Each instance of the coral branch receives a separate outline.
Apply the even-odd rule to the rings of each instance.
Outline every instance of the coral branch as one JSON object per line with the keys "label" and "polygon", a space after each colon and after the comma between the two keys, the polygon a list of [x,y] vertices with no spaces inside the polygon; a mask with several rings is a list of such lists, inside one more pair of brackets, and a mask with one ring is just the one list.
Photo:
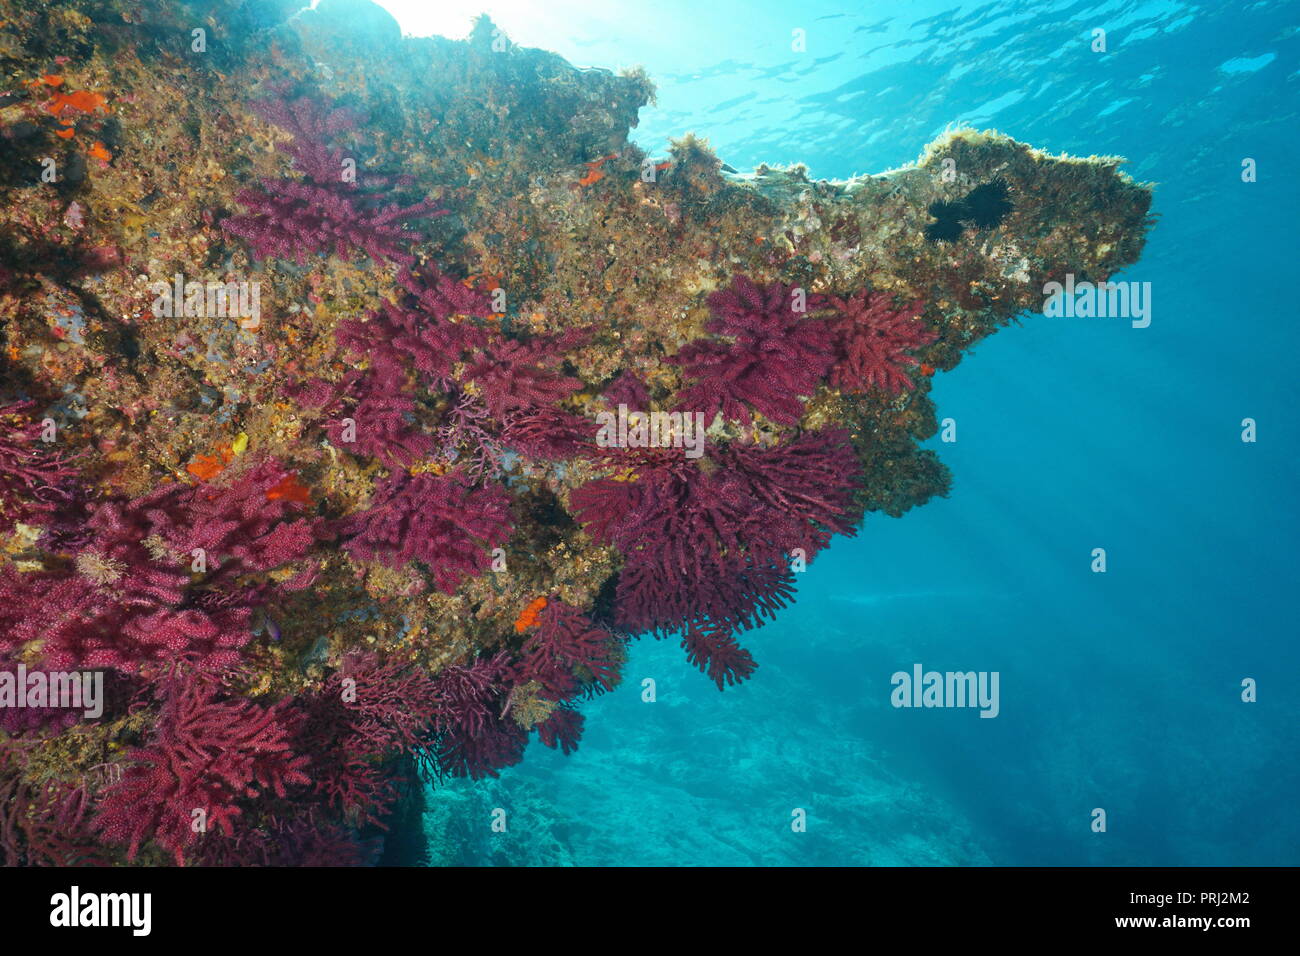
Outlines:
{"label": "coral branch", "polygon": [[390,567],[397,567],[418,560],[429,568],[439,589],[451,594],[465,578],[480,575],[490,564],[489,549],[503,545],[511,531],[510,498],[500,487],[470,488],[459,475],[437,476],[425,473],[414,475],[398,473],[381,482],[370,508],[344,521],[340,529],[348,552],[359,559],[376,561]]}
{"label": "coral branch", "polygon": [[131,766],[105,796],[96,823],[107,841],[128,845],[127,859],[133,859],[142,845],[151,839],[173,854],[178,865],[183,865],[185,849],[200,833],[219,826],[229,838],[234,835],[233,822],[242,813],[241,802],[269,792],[284,798],[288,787],[311,783],[303,770],[309,758],[291,754],[283,708],[264,708],[243,700],[223,700],[215,684],[206,678],[175,676],[163,687],[164,701],[153,740],[129,754]]}
{"label": "coral branch", "polygon": [[709,420],[719,411],[727,418],[749,424],[751,407],[778,424],[794,425],[802,415],[803,406],[799,396],[811,396],[834,360],[833,339],[826,320],[804,316],[825,306],[825,299],[779,282],[760,288],[744,275],[736,275],[730,288],[716,291],[707,300],[714,316],[705,329],[726,340],[706,339],[690,343],[671,359],[693,383],[680,393],[677,406],[686,411],[703,411]]}
{"label": "coral branch", "polygon": [[927,328],[918,318],[924,305],[919,301],[896,309],[886,296],[861,290],[846,300],[832,297],[829,303],[838,311],[831,323],[839,343],[840,358],[830,372],[831,385],[849,392],[862,392],[874,387],[895,395],[914,386],[904,369],[918,365],[918,360],[908,353],[936,341],[937,334]]}

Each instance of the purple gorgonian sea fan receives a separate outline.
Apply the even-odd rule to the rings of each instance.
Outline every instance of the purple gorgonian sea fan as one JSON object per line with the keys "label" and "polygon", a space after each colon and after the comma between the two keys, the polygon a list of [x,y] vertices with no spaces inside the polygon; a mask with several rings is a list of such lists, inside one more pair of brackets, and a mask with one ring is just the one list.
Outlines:
{"label": "purple gorgonian sea fan", "polygon": [[504,545],[513,530],[509,495],[500,485],[472,486],[462,474],[454,472],[443,475],[395,473],[379,482],[369,508],[342,520],[339,529],[346,542],[344,548],[355,558],[397,568],[415,560],[427,566],[438,588],[450,595],[466,579],[483,573],[491,565],[491,551]]}
{"label": "purple gorgonian sea fan", "polygon": [[32,401],[12,403],[0,406],[0,533],[8,533],[18,523],[43,524],[55,513],[71,504],[76,497],[75,487],[77,474],[71,465],[72,458],[42,440],[43,425],[35,416],[36,406]]}
{"label": "purple gorgonian sea fan", "polygon": [[499,476],[503,466],[506,450],[489,413],[474,396],[464,392],[456,392],[451,395],[437,432],[438,454],[443,461],[454,462],[469,481],[474,483]]}
{"label": "purple gorgonian sea fan", "polygon": [[405,249],[419,236],[404,225],[415,218],[434,218],[448,213],[429,199],[409,205],[382,202],[380,188],[408,180],[385,177],[360,177],[354,160],[328,142],[331,137],[354,128],[358,118],[349,112],[302,98],[289,103],[271,99],[253,107],[260,116],[292,133],[293,143],[282,147],[303,179],[265,179],[238,192],[235,200],[249,211],[222,220],[221,229],[248,242],[254,259],[289,258],[304,266],[310,256],[332,253],[347,261],[358,248],[376,262],[387,261],[409,266],[416,258]]}
{"label": "purple gorgonian sea fan", "polygon": [[33,739],[11,736],[0,749],[0,864],[6,867],[29,866],[108,866],[113,862],[110,852],[98,838],[93,825],[93,791],[86,778],[75,780],[45,779],[29,780],[22,772],[29,767],[34,753],[38,752],[39,742]]}
{"label": "purple gorgonian sea fan", "polygon": [[271,97],[254,102],[251,108],[259,117],[289,133],[291,140],[277,144],[277,149],[289,156],[295,168],[308,178],[321,183],[340,180],[349,156],[342,148],[330,144],[340,134],[353,132],[366,118],[350,109],[319,101],[307,96],[301,96],[294,99]]}
{"label": "purple gorgonian sea fan", "polygon": [[621,639],[575,608],[557,599],[547,602],[518,651],[503,650],[443,669],[433,680],[433,737],[425,746],[425,765],[437,774],[475,778],[495,776],[500,769],[520,761],[533,729],[544,745],[570,753],[578,746],[584,719],[572,706],[578,698],[610,690],[617,684],[623,657]]}
{"label": "purple gorgonian sea fan", "polygon": [[411,367],[432,387],[443,387],[450,379],[452,368],[468,350],[485,347],[488,340],[487,331],[472,320],[492,314],[491,305],[485,296],[442,273],[430,262],[419,270],[403,273],[398,280],[402,290],[394,302],[385,302],[364,321],[354,320],[342,322],[336,331],[336,339],[345,352],[358,357],[368,357],[372,367],[387,381],[400,381]]}
{"label": "purple gorgonian sea fan", "polygon": [[434,437],[421,429],[418,419],[421,407],[406,389],[406,372],[402,369],[385,364],[366,370],[351,368],[337,381],[315,378],[284,386],[284,396],[300,405],[304,419],[321,422],[332,445],[357,456],[377,458],[388,469],[406,468],[434,453],[439,446]]}
{"label": "purple gorgonian sea fan", "polygon": [[836,311],[830,323],[838,342],[839,359],[830,371],[830,384],[846,392],[859,393],[875,387],[894,396],[914,386],[906,371],[920,362],[909,353],[932,343],[939,337],[918,318],[924,307],[920,300],[897,307],[888,296],[863,289],[845,300],[832,296],[828,302]]}
{"label": "purple gorgonian sea fan", "polygon": [[144,664],[183,661],[215,668],[237,664],[241,648],[252,639],[252,613],[282,592],[308,586],[314,571],[309,565],[284,582],[273,581],[267,572],[295,564],[306,556],[322,533],[321,519],[302,513],[302,503],[274,496],[273,490],[291,474],[271,459],[223,475],[223,484],[167,485],[136,499],[111,498],[97,504],[89,516],[87,542],[72,554],[72,572],[19,572],[12,564],[0,568],[0,648],[15,648],[40,639],[44,664],[57,669],[104,667],[135,674]]}
{"label": "purple gorgonian sea fan", "polygon": [[521,681],[536,681],[547,698],[556,702],[568,700],[590,688],[597,692],[612,690],[618,681],[621,658],[619,641],[609,630],[594,623],[579,610],[558,599],[549,601],[538,615],[538,623],[523,644],[519,672]]}
{"label": "purple gorgonian sea fan", "polygon": [[382,820],[399,794],[384,766],[396,756],[413,752],[426,745],[439,702],[433,678],[418,669],[380,660],[375,654],[353,651],[344,656],[340,668],[328,677],[317,692],[296,699],[303,717],[295,735],[295,750],[313,755],[310,773],[314,798],[352,819],[386,828]]}
{"label": "purple gorgonian sea fan", "polygon": [[315,379],[289,387],[285,392],[315,417],[323,417],[330,443],[355,455],[375,457],[388,469],[406,468],[443,450],[443,438],[422,430],[419,421],[421,407],[409,389],[412,369],[430,389],[447,388],[453,366],[469,349],[486,344],[486,332],[474,322],[492,311],[486,297],[443,273],[431,263],[398,277],[400,288],[395,301],[385,301],[378,310],[369,313],[366,320],[347,320],[337,327],[335,337],[346,357],[369,361],[369,370],[350,369],[338,383]]}
{"label": "purple gorgonian sea fan", "polygon": [[515,410],[506,413],[502,435],[502,444],[536,461],[565,461],[592,455],[595,449],[591,419],[553,406],[543,406]]}
{"label": "purple gorgonian sea fan", "polygon": [[629,409],[643,411],[650,408],[650,393],[642,378],[630,370],[624,370],[603,391],[602,396],[611,408],[617,408],[621,403]]}
{"label": "purple gorgonian sea fan", "polygon": [[375,376],[367,375],[362,381],[362,397],[346,413],[341,410],[327,421],[325,428],[333,446],[358,455],[375,457],[387,468],[405,468],[433,454],[438,446],[433,436],[419,430],[416,424],[417,403],[412,397],[374,386]]}
{"label": "purple gorgonian sea fan", "polygon": [[587,482],[569,495],[572,512],[597,542],[617,548],[625,558],[615,592],[614,622],[627,632],[665,634],[680,629],[689,656],[720,685],[745,678],[753,668],[752,659],[735,644],[733,632],[754,627],[786,605],[793,595],[792,561],[811,559],[836,533],[851,535],[860,516],[852,494],[860,479],[860,465],[845,431],[806,432],[785,444],[769,447],[734,445],[716,449],[695,463],[670,451],[625,451],[609,455],[617,474]]}
{"label": "purple gorgonian sea fan", "polygon": [[493,656],[476,658],[469,663],[445,667],[434,679],[437,705],[433,725],[436,735],[428,756],[428,764],[436,773],[475,779],[498,775],[499,769],[516,764],[521,760],[529,738],[528,731],[505,714],[510,694],[518,681],[517,668],[508,651],[500,651]]}
{"label": "purple gorgonian sea fan", "polygon": [[[284,703],[265,707],[244,699],[228,697],[214,679],[201,675],[175,673],[159,686],[162,703],[151,739],[127,754],[128,768],[102,798],[96,824],[108,842],[127,845],[127,861],[133,860],[141,847],[150,840],[173,855],[178,866],[184,864],[184,852],[203,831],[205,839],[218,839],[217,828],[228,838],[234,836],[234,821],[244,813],[244,804],[269,794],[285,798],[290,787],[311,784],[305,771],[309,759],[291,752],[293,718]],[[203,811],[203,830],[193,827],[196,811]]]}
{"label": "purple gorgonian sea fan", "polygon": [[[245,791],[236,808],[233,833],[217,830],[185,847],[185,862],[198,865],[319,865],[336,866],[375,863],[384,842],[374,834],[387,829],[385,819],[402,793],[404,782],[397,768],[425,755],[435,739],[433,720],[441,705],[434,680],[418,666],[384,660],[371,652],[346,651],[335,670],[318,685],[272,707],[278,732],[268,742],[273,745],[271,772],[287,764],[293,775],[280,774],[288,799],[282,799],[271,773],[269,783],[254,781],[256,793]],[[159,781],[147,778],[151,798]]]}
{"label": "purple gorgonian sea fan", "polygon": [[826,299],[780,281],[761,287],[744,275],[735,275],[731,286],[711,293],[707,300],[713,316],[705,327],[712,337],[687,344],[668,361],[681,367],[684,378],[690,382],[678,395],[677,406],[685,411],[702,411],[710,421],[719,410],[725,418],[749,424],[753,409],[777,424],[796,425],[804,412],[800,396],[811,396],[835,360],[834,337],[825,318],[807,318],[807,313],[825,309]]}
{"label": "purple gorgonian sea fan", "polygon": [[751,653],[738,642],[735,636],[735,626],[726,622],[696,620],[687,625],[682,632],[682,647],[686,652],[688,661],[705,673],[721,691],[727,686],[739,684],[750,677],[758,666]]}
{"label": "purple gorgonian sea fan", "polygon": [[509,411],[554,405],[582,389],[582,380],[562,372],[567,353],[591,338],[591,329],[576,328],[551,336],[539,336],[525,340],[508,338],[495,330],[489,335],[487,344],[468,359],[463,377],[466,382],[474,382],[479,391],[484,405],[493,417],[501,421]]}

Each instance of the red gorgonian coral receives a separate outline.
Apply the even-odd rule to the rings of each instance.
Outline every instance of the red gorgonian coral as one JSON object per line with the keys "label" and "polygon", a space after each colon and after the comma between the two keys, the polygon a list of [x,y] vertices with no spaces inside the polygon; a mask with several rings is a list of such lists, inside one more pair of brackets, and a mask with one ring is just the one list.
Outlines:
{"label": "red gorgonian coral", "polygon": [[560,749],[566,756],[577,750],[586,720],[582,714],[570,706],[562,704],[556,707],[548,717],[537,725],[539,739],[544,745],[553,749]]}
{"label": "red gorgonian coral", "polygon": [[496,775],[501,768],[518,763],[528,743],[528,731],[505,715],[506,704],[518,678],[509,652],[502,651],[490,657],[479,657],[468,664],[446,667],[435,679],[437,706],[434,722],[436,737],[428,758],[431,766],[440,773],[476,779]]}
{"label": "red gorgonian coral", "polygon": [[617,639],[606,629],[596,625],[582,612],[559,600],[550,600],[540,612],[536,628],[521,647],[520,681],[537,681],[546,697],[557,702],[573,697],[580,692],[584,684],[596,686],[603,690],[611,690],[617,683],[620,660]]}
{"label": "red gorgonian coral", "polygon": [[442,461],[457,464],[469,481],[476,482],[497,476],[501,470],[506,451],[499,436],[495,434],[495,424],[488,412],[472,395],[462,392],[452,396],[445,411],[443,423],[437,430],[438,453]]}
{"label": "red gorgonian coral", "polygon": [[414,368],[430,386],[441,387],[448,383],[453,365],[470,349],[483,347],[487,342],[487,332],[471,319],[491,315],[491,305],[485,296],[440,272],[430,263],[421,270],[404,274],[398,278],[405,294],[400,294],[396,303],[386,302],[364,322],[350,321],[342,323],[336,332],[337,340],[346,352],[369,358],[372,366],[391,380],[404,378],[407,368]]}
{"label": "red gorgonian coral", "polygon": [[805,432],[789,442],[769,447],[733,444],[720,455],[723,466],[743,477],[759,516],[755,519],[767,529],[767,537],[785,555],[798,548],[810,560],[837,534],[852,536],[861,514],[852,497],[861,477],[861,466],[845,429],[829,429],[818,432]]}
{"label": "red gorgonian coral", "polygon": [[345,107],[337,107],[331,102],[323,102],[301,95],[293,100],[273,97],[253,102],[252,109],[258,116],[288,132],[292,138],[277,145],[278,149],[290,156],[294,167],[310,179],[322,183],[342,180],[348,154],[341,148],[331,145],[331,141],[340,134],[355,130],[364,117]]}
{"label": "red gorgonian coral", "polygon": [[897,308],[888,296],[863,289],[844,300],[833,296],[829,301],[837,312],[830,322],[838,343],[839,359],[830,371],[830,384],[847,392],[863,392],[874,386],[892,395],[913,387],[913,383],[905,370],[920,363],[909,353],[934,342],[938,336],[919,319],[924,304],[919,301]]}
{"label": "red gorgonian coral", "polygon": [[386,468],[405,468],[432,454],[438,447],[434,437],[421,430],[418,419],[421,406],[405,389],[406,370],[387,364],[383,364],[364,371],[351,368],[337,383],[317,378],[285,387],[284,394],[302,407],[304,417],[322,422],[331,444],[354,455],[377,458]]}
{"label": "red gorgonian coral", "polygon": [[726,686],[737,684],[749,678],[758,666],[749,651],[741,646],[736,639],[734,625],[725,622],[695,621],[682,630],[682,645],[687,654],[687,660],[707,675],[722,691]]}
{"label": "red gorgonian coral", "polygon": [[380,837],[359,838],[354,829],[324,816],[314,804],[286,819],[273,814],[260,822],[257,827],[239,826],[233,836],[201,841],[189,852],[192,866],[257,867],[344,867],[377,865],[384,842]]}
{"label": "red gorgonian coral", "polygon": [[16,402],[0,406],[0,533],[7,533],[19,522],[31,523],[45,521],[55,512],[71,503],[75,496],[73,488],[76,477],[70,457],[42,441],[43,424],[35,418],[35,404],[31,402]]}
{"label": "red gorgonian coral", "polygon": [[295,749],[314,755],[310,771],[315,795],[353,821],[384,826],[382,819],[398,795],[387,766],[397,756],[415,751],[426,745],[439,704],[435,683],[427,674],[392,663],[385,663],[372,654],[351,653],[313,696],[300,701],[303,717],[295,737]]}
{"label": "red gorgonian coral", "polygon": [[713,450],[697,464],[669,451],[634,451],[611,456],[623,473],[589,482],[570,494],[571,509],[597,542],[617,547],[625,559],[616,587],[614,621],[626,631],[664,633],[684,628],[688,654],[715,678],[744,679],[753,664],[729,636],[736,630],[751,628],[786,605],[793,593],[792,560],[810,560],[835,533],[852,534],[859,515],[851,497],[861,469],[844,431],[806,432],[790,442],[770,448],[736,445]]}
{"label": "red gorgonian coral", "polygon": [[552,405],[571,395],[582,387],[581,379],[562,373],[561,367],[565,360],[565,353],[589,337],[589,330],[575,329],[556,336],[538,337],[527,340],[511,339],[497,333],[490,335],[487,345],[469,359],[464,376],[465,381],[475,383],[490,414],[500,420],[510,410]]}
{"label": "red gorgonian coral", "polygon": [[215,679],[194,675],[173,675],[162,686],[163,701],[152,739],[128,755],[129,768],[103,797],[96,823],[107,841],[128,845],[127,859],[133,860],[142,844],[151,840],[174,855],[177,865],[184,864],[184,850],[200,835],[219,827],[228,838],[234,836],[233,821],[242,814],[241,803],[269,792],[284,798],[289,786],[311,783],[304,770],[309,758],[291,754],[288,715],[283,705],[264,707],[242,699],[224,697]]}
{"label": "red gorgonian coral", "polygon": [[624,370],[603,391],[603,397],[611,407],[616,409],[620,404],[626,405],[629,409],[642,411],[648,409],[650,404],[650,393],[642,379],[632,371]]}
{"label": "red gorgonian coral", "polygon": [[306,182],[267,179],[259,185],[241,190],[235,199],[250,211],[227,218],[221,223],[223,230],[248,241],[254,259],[291,258],[299,265],[305,265],[309,256],[332,253],[344,260],[350,259],[354,249],[363,250],[373,261],[391,261],[408,266],[415,258],[404,249],[416,236],[403,225],[409,219],[436,217],[447,213],[429,199],[405,206],[395,203],[380,206],[363,204],[362,200],[347,193]]}
{"label": "red gorgonian coral", "polygon": [[387,468],[404,468],[430,456],[437,450],[438,444],[434,437],[419,430],[415,423],[417,407],[416,401],[407,395],[370,387],[374,377],[368,374],[361,382],[362,398],[350,409],[339,407],[326,423],[325,428],[331,442],[334,446],[358,455],[375,457]]}
{"label": "red gorgonian coral", "polygon": [[743,275],[736,275],[730,288],[717,290],[707,298],[714,317],[705,325],[708,332],[719,338],[696,340],[668,360],[682,368],[683,376],[692,382],[679,394],[677,406],[686,411],[702,411],[710,420],[718,410],[727,418],[749,424],[752,408],[778,424],[795,425],[804,413],[800,396],[811,396],[834,360],[834,341],[827,320],[805,316],[825,307],[825,299],[780,282],[760,287]]}
{"label": "red gorgonian coral", "polygon": [[544,406],[515,410],[506,414],[501,440],[503,444],[534,460],[543,461],[563,461],[592,453],[594,446],[592,420],[553,406]]}
{"label": "red gorgonian coral", "polygon": [[92,822],[93,797],[85,781],[74,782],[53,779],[35,785],[24,778],[21,773],[32,754],[29,743],[11,738],[0,751],[0,864],[7,867],[28,866],[104,866],[112,863],[111,852],[98,841]]}
{"label": "red gorgonian coral", "polygon": [[379,482],[371,507],[342,521],[339,532],[347,539],[345,549],[357,559],[374,561],[396,568],[416,560],[428,567],[438,588],[451,594],[464,579],[483,573],[491,563],[490,551],[508,541],[512,526],[509,495],[500,486],[471,487],[457,472],[445,475],[396,473]]}
{"label": "red gorgonian coral", "polygon": [[[292,144],[283,148],[305,179],[266,179],[237,193],[236,200],[249,211],[226,218],[221,224],[222,230],[248,241],[254,259],[292,258],[302,266],[311,255],[333,253],[346,261],[357,248],[378,262],[387,260],[408,266],[416,260],[405,248],[418,236],[404,227],[408,219],[437,217],[447,213],[429,199],[406,206],[382,202],[376,192],[361,188],[355,161],[327,143],[326,139],[355,125],[357,118],[349,113],[302,98],[291,103],[270,100],[259,105],[258,112],[295,136]],[[380,187],[399,181],[389,177],[370,177],[364,185]]]}
{"label": "red gorgonian coral", "polygon": [[40,639],[44,663],[53,668],[108,667],[131,673],[145,663],[180,659],[216,666],[231,666],[252,636],[251,613],[282,589],[301,588],[310,582],[310,567],[281,584],[264,575],[303,558],[319,537],[321,521],[300,514],[302,503],[269,495],[290,473],[270,459],[224,477],[226,484],[168,485],[137,499],[110,499],[98,504],[89,518],[89,541],[74,554],[74,574],[22,573],[9,564],[0,569],[0,647],[18,646]]}

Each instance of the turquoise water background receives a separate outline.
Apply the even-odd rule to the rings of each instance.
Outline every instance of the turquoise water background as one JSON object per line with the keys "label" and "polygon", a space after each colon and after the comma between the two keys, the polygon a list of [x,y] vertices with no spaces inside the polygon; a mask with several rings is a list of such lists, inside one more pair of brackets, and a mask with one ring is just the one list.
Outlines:
{"label": "turquoise water background", "polygon": [[[1300,863],[1297,627],[1297,360],[1300,326],[1293,297],[1300,165],[1297,135],[1298,3],[1204,5],[1176,2],[776,4],[564,3],[482,5],[514,40],[593,66],[645,65],[660,88],[634,137],[655,155],[689,129],[705,135],[733,168],[803,160],[815,177],[838,178],[903,165],[950,124],[992,127],[1052,152],[1126,155],[1134,178],[1156,182],[1156,223],[1141,261],[1120,278],[1152,283],[1152,324],[1028,316],[979,346],[934,386],[940,416],[957,420],[957,443],[932,443],[954,475],[952,494],[896,519],[870,515],[857,539],[840,541],[801,576],[798,604],[746,641],[761,665],[753,680],[720,694],[672,642],[634,644],[622,688],[588,705],[583,745],[567,759],[535,744],[523,764],[486,783],[454,782],[431,792],[426,824],[434,863],[518,865],[1287,864]],[[994,720],[960,709],[909,710],[890,707],[890,675],[918,663],[937,670],[1000,671],[1001,714]],[[450,17],[395,0],[385,4],[409,32],[465,36],[464,14]],[[1094,547],[1108,551],[1108,573],[1089,571]],[[1241,701],[1242,679],[1258,681],[1258,702]],[[491,811],[507,809],[508,831],[491,832]],[[1258,421],[1258,442],[1240,440],[1245,417]],[[1107,810],[1107,832],[1091,832],[1092,810]],[[657,681],[657,702],[641,702],[644,677]],[[1243,159],[1256,160],[1259,181],[1242,182]],[[807,832],[791,832],[794,809],[807,811]],[[1106,30],[1107,53],[1091,50],[1095,28]],[[792,30],[805,30],[806,51],[791,50]]]}

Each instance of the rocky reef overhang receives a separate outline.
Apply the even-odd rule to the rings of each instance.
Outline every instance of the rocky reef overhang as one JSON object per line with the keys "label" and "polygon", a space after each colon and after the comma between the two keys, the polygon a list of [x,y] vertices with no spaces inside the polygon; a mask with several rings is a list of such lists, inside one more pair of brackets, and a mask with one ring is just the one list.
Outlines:
{"label": "rocky reef overhang", "polygon": [[[973,345],[1023,312],[1041,311],[1049,282],[1105,280],[1138,259],[1150,221],[1151,189],[1126,177],[1117,158],[1053,156],[997,133],[955,129],[924,147],[915,165],[842,183],[813,179],[802,166],[735,172],[693,134],[650,152],[628,139],[653,86],[645,73],[576,69],[549,52],[519,48],[483,19],[467,41],[408,38],[373,4],[333,0],[294,15],[292,3],[8,3],[0,59],[14,82],[0,96],[0,337],[0,669],[97,669],[109,675],[102,716],[73,720],[47,702],[5,722],[0,741],[1,848],[8,861],[356,862],[376,858],[383,821],[412,821],[402,769],[477,776],[518,760],[531,734],[566,751],[578,743],[581,699],[615,685],[625,641],[642,632],[680,634],[689,658],[722,688],[754,670],[738,638],[791,599],[795,576],[827,541],[874,511],[896,516],[949,488],[946,468],[921,444],[938,430],[930,383]],[[698,413],[706,440],[699,456],[681,454],[688,422]],[[617,414],[616,443],[596,440]],[[655,415],[659,444],[636,415]]]}

